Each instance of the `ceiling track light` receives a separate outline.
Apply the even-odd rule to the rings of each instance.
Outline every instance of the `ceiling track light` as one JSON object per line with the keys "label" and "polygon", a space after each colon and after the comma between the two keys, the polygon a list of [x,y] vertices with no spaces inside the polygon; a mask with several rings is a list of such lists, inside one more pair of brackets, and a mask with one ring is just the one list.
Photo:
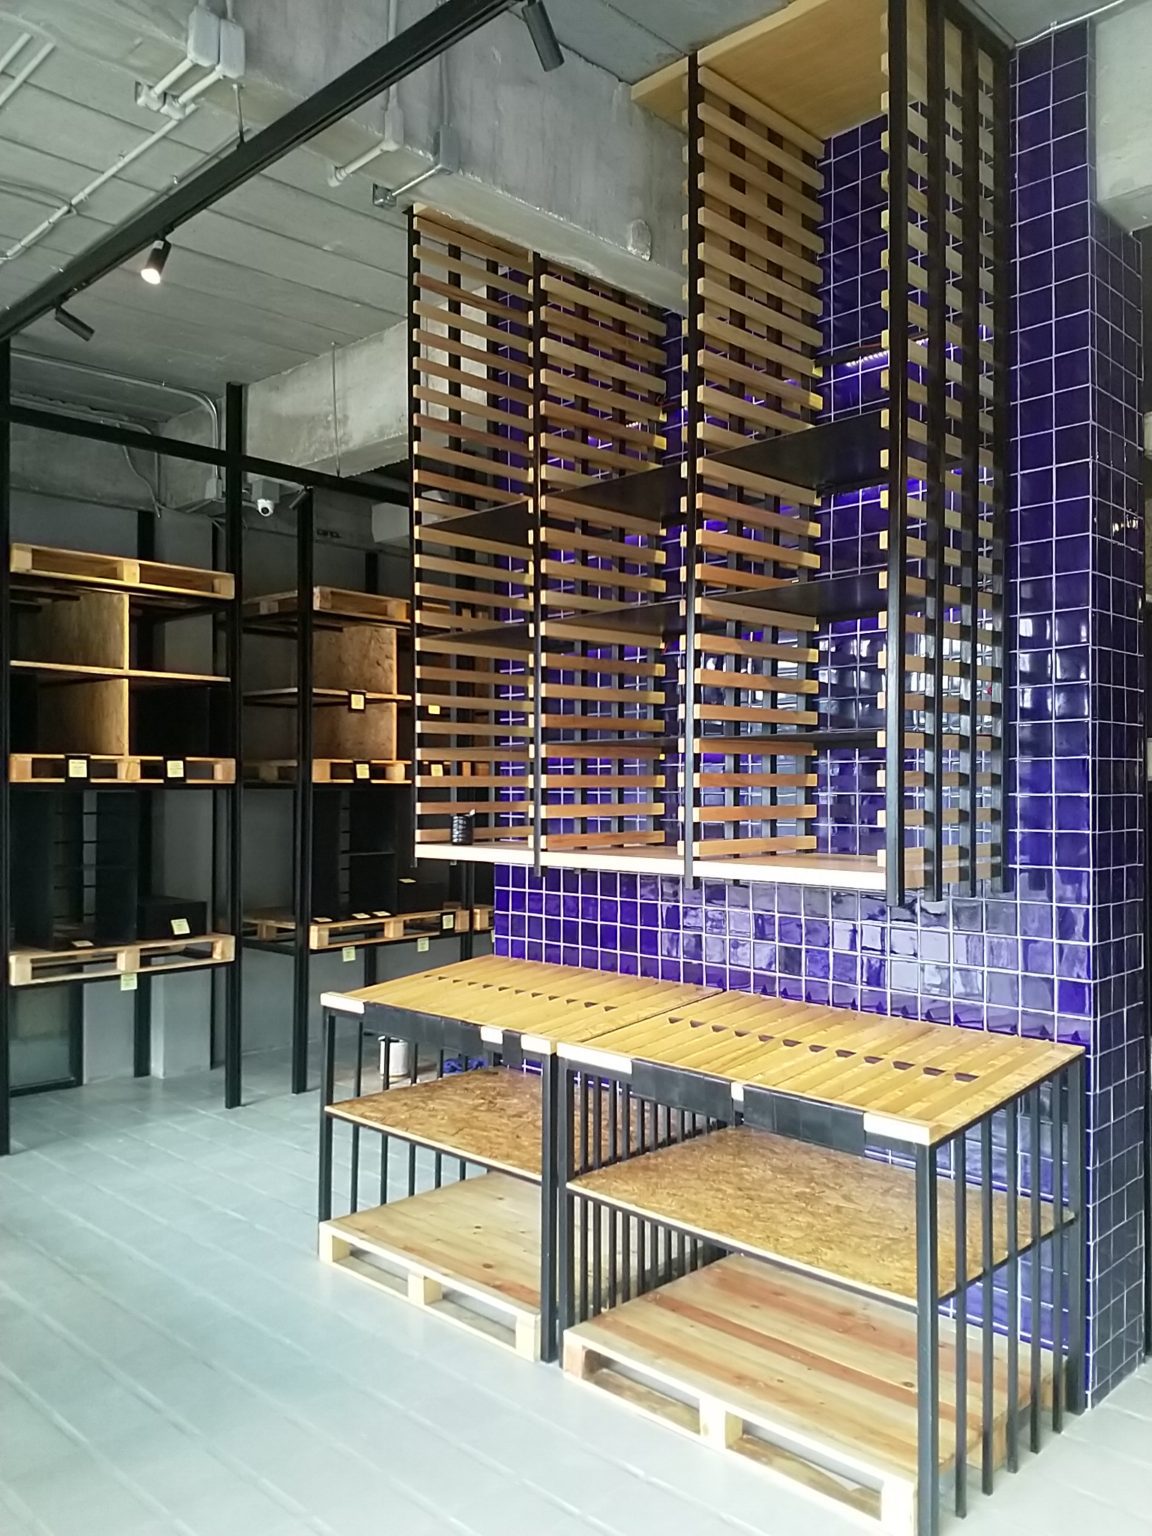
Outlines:
{"label": "ceiling track light", "polygon": [[543,0],[527,0],[521,12],[535,47],[542,69],[548,73],[564,64],[564,55],[553,28]]}
{"label": "ceiling track light", "polygon": [[153,243],[141,272],[142,279],[155,287],[161,283],[165,267],[172,249],[167,239],[160,238]]}
{"label": "ceiling track light", "polygon": [[87,342],[91,340],[94,334],[94,328],[67,310],[61,304],[54,309],[54,318],[62,326],[82,341]]}

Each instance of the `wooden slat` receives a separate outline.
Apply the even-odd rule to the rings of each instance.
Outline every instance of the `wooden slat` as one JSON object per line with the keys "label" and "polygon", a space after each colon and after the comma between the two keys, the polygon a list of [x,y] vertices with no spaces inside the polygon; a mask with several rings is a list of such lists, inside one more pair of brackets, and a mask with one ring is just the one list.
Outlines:
{"label": "wooden slat", "polygon": [[698,632],[696,638],[697,650],[701,653],[794,662],[798,664],[815,664],[819,658],[819,652],[816,648],[749,640],[744,638],[703,634]]}
{"label": "wooden slat", "polygon": [[[601,447],[594,447],[576,438],[565,438],[557,433],[545,431],[541,437],[541,444],[545,452],[576,462],[584,462],[618,469],[625,473],[630,473],[654,466],[642,457]],[[548,478],[551,466],[542,462],[541,467],[542,478]]]}
{"label": "wooden slat", "polygon": [[719,309],[736,312],[751,322],[789,337],[804,344],[819,348],[823,342],[823,334],[818,328],[794,319],[780,309],[767,306],[749,295],[739,293],[729,284],[723,284],[708,278],[698,279],[698,292],[705,301]]}
{"label": "wooden slat", "polygon": [[736,856],[767,855],[801,852],[816,848],[816,837],[786,837],[744,838],[727,837],[703,840],[697,845],[696,855],[699,860],[717,860]]}
{"label": "wooden slat", "polygon": [[715,687],[729,690],[759,692],[776,695],[813,695],[819,692],[819,683],[817,679],[783,678],[775,674],[751,673],[709,668],[697,668],[694,675],[696,683],[703,687]]}
{"label": "wooden slat", "polygon": [[414,279],[414,286],[422,292],[428,292],[461,305],[462,309],[476,311],[509,324],[526,324],[529,318],[526,312],[512,307],[473,291],[418,272]]}
{"label": "wooden slat", "polygon": [[530,254],[524,249],[503,241],[487,232],[481,232],[438,211],[422,208],[416,216],[417,232],[446,245],[458,247],[482,258],[515,267],[528,268],[531,264]]}
{"label": "wooden slat", "polygon": [[[477,396],[495,398],[532,407],[533,397],[530,391],[500,381],[490,380],[483,375],[442,364],[422,357],[417,365],[421,376],[428,375],[459,385]],[[449,395],[455,409],[463,408],[455,404],[457,396]],[[516,418],[518,424],[523,424],[526,418]]]}
{"label": "wooden slat", "polygon": [[[505,488],[495,487],[440,474],[416,464],[413,469],[413,484],[417,492],[423,489],[430,488],[446,491],[452,494],[499,505],[516,498]],[[450,512],[452,508],[446,503],[436,503],[439,507]],[[493,475],[499,472],[500,466],[493,466]]]}
{"label": "wooden slat", "polygon": [[526,559],[526,550],[518,545],[450,530],[439,530],[435,524],[426,523],[416,528],[416,545],[432,544],[442,547],[469,549],[479,553],[520,560]]}
{"label": "wooden slat", "polygon": [[606,438],[625,444],[633,444],[645,451],[654,461],[658,452],[665,445],[663,436],[648,429],[630,426],[612,417],[597,415],[545,398],[540,401],[539,408],[541,417],[555,422],[564,427],[588,432],[597,437]]}
{"label": "wooden slat", "polygon": [[791,632],[813,633],[820,628],[820,620],[810,616],[783,613],[761,608],[743,607],[738,602],[705,597],[698,600],[698,613],[701,617],[725,621],[735,619],[748,623],[759,629],[776,628]]}
{"label": "wooden slat", "polygon": [[[483,448],[490,448],[497,452],[520,457],[524,452],[524,445],[507,437],[460,422],[455,422],[441,416],[432,416],[417,411],[411,421],[419,433],[418,450],[430,457],[440,456],[443,450],[435,444],[427,444],[425,434],[451,441],[474,443]],[[471,455],[484,463],[499,463],[480,455]]]}
{"label": "wooden slat", "polygon": [[541,531],[541,543],[549,548],[577,549],[601,555],[627,563],[651,566],[664,565],[666,557],[663,549],[649,548],[588,534],[581,531],[562,529],[546,524]]}
{"label": "wooden slat", "polygon": [[759,805],[708,807],[697,807],[694,811],[694,818],[698,823],[719,824],[740,824],[781,820],[788,821],[814,819],[818,812],[818,806],[800,803],[787,805]]}
{"label": "wooden slat", "polygon": [[461,331],[469,335],[480,337],[498,347],[507,347],[521,350],[525,344],[522,338],[484,323],[467,315],[460,315],[417,299],[412,305],[412,313],[446,330]]}
{"label": "wooden slat", "polygon": [[817,523],[790,513],[770,511],[757,506],[701,491],[697,497],[697,508],[702,517],[721,518],[750,527],[787,533],[801,539],[813,539],[819,536],[820,529]]}
{"label": "wooden slat", "polygon": [[694,783],[697,787],[730,789],[747,788],[764,789],[787,788],[816,788],[819,776],[812,774],[710,772],[694,774]]}
{"label": "wooden slat", "polygon": [[[699,105],[699,122],[725,139],[737,142],[754,156],[773,165],[790,177],[820,194],[824,189],[824,178],[821,172],[799,156],[778,145],[757,130],[758,122],[740,122],[714,104],[705,100]],[[806,215],[818,221],[824,217],[820,202],[806,196],[801,206]],[[778,176],[769,178],[760,172],[766,183],[771,180],[772,186],[764,185],[764,190],[780,195],[774,188],[784,187],[789,191],[795,191]],[[726,164],[726,168],[740,175],[745,162],[731,152],[727,158],[734,164]],[[710,136],[704,135],[705,154]]]}
{"label": "wooden slat", "polygon": [[602,374],[644,394],[663,394],[665,387],[664,377],[659,373],[639,370],[613,358],[572,346],[545,335],[542,339],[542,350],[544,355],[555,359],[560,363]]}
{"label": "wooden slat", "polygon": [[780,432],[798,431],[811,424],[802,418],[747,401],[743,396],[730,393],[704,384],[698,389],[697,398],[702,407],[733,420],[748,422],[754,426]]}
{"label": "wooden slat", "polygon": [[547,821],[574,819],[640,819],[663,816],[665,808],[661,802],[651,801],[632,802],[621,801],[599,802],[578,802],[571,804],[548,803],[542,808],[541,819]]}
{"label": "wooden slat", "polygon": [[663,338],[666,329],[664,321],[656,318],[644,309],[634,308],[611,299],[591,289],[585,289],[550,272],[545,272],[542,278],[542,287],[545,294],[554,296],[559,302],[579,308],[588,308],[613,320],[621,321],[637,330],[650,335]]}
{"label": "wooden slat", "polygon": [[761,293],[779,299],[783,304],[818,317],[822,313],[823,301],[817,295],[774,276],[770,273],[744,259],[728,254],[717,246],[706,241],[698,247],[699,258],[705,266],[728,276],[756,289]]}
{"label": "wooden slat", "polygon": [[746,356],[750,355],[789,370],[790,378],[815,378],[821,375],[821,367],[814,359],[753,332],[747,331],[716,315],[706,312],[700,316],[700,333],[714,342],[721,343]]}
{"label": "wooden slat", "polygon": [[[496,422],[527,433],[531,430],[531,419],[487,404],[480,400],[457,396],[422,385],[414,387],[413,396],[416,400],[447,410],[453,410],[466,417],[491,423]],[[529,447],[525,444],[511,444],[522,453],[527,453]]]}
{"label": "wooden slat", "polygon": [[818,285],[824,277],[819,265],[776,241],[766,238],[756,230],[737,223],[724,212],[712,207],[706,206],[699,211],[699,226],[701,230],[709,232],[790,271],[801,280]]}
{"label": "wooden slat", "polygon": [[612,350],[624,353],[638,361],[651,362],[662,368],[667,360],[662,349],[625,331],[610,329],[588,318],[572,314],[553,305],[543,305],[540,311],[543,322],[549,331],[575,338],[584,338],[601,344],[609,337]]}
{"label": "wooden slat", "polygon": [[663,591],[663,579],[627,573],[614,569],[599,568],[571,561],[546,559],[541,562],[541,570],[543,574],[557,579],[616,589],[650,593],[659,593]]}
{"label": "wooden slat", "polygon": [[[438,333],[418,328],[412,334],[413,342],[423,349],[440,352],[452,357],[477,363],[485,372],[475,376],[482,382],[486,381],[489,371],[496,374],[509,373],[517,377],[530,378],[532,370],[529,361],[508,356],[508,347],[497,352],[472,347],[460,340],[450,338]],[[518,338],[510,337],[510,343],[516,344]],[[527,346],[527,342],[520,342],[521,350]]]}
{"label": "wooden slat", "polygon": [[763,563],[784,564],[810,569],[820,569],[820,556],[811,550],[788,547],[768,540],[755,540],[702,528],[697,533],[697,547],[705,551],[733,554],[746,559]]}
{"label": "wooden slat", "polygon": [[558,834],[551,833],[546,836],[545,845],[549,850],[568,849],[572,850],[617,847],[627,847],[645,844],[662,844],[666,841],[661,831],[629,831],[621,832]]}
{"label": "wooden slat", "polygon": [[697,354],[698,366],[705,375],[740,383],[751,387],[756,393],[772,395],[801,409],[820,411],[823,407],[823,400],[820,394],[785,379],[735,360],[724,354],[702,347]]}
{"label": "wooden slat", "polygon": [[516,280],[506,273],[496,272],[485,266],[478,266],[454,256],[432,244],[417,244],[413,253],[417,264],[436,267],[456,274],[478,285],[489,285],[505,293],[527,300],[531,298],[530,284]]}
{"label": "wooden slat", "polygon": [[601,408],[621,411],[630,420],[662,421],[665,413],[663,405],[607,389],[592,380],[583,380],[544,367],[539,375],[545,388],[552,389],[562,398],[575,397],[592,401]]}
{"label": "wooden slat", "polygon": [[742,467],[706,460],[698,466],[698,472],[706,482],[717,482],[756,494],[775,497],[793,505],[815,507],[820,505],[819,496],[813,489],[794,485]]}
{"label": "wooden slat", "polygon": [[[799,219],[784,213],[779,213],[766,206],[763,199],[736,191],[724,177],[705,170],[699,178],[698,187],[701,195],[721,205],[721,216],[729,219],[732,212],[739,213],[752,222],[754,228],[782,235],[785,240],[817,256],[823,254],[825,243],[823,237],[807,228]],[[779,258],[782,265],[788,264],[783,261],[784,248],[780,248]]]}
{"label": "wooden slat", "polygon": [[699,71],[699,82],[705,91],[750,117],[758,124],[781,137],[812,157],[822,160],[825,150],[824,141],[757,98],[743,90],[714,69],[702,65]]}
{"label": "wooden slat", "polygon": [[[770,168],[766,170],[752,160],[732,151],[723,140],[729,136],[718,130],[704,129],[698,139],[701,157],[705,164],[714,167],[733,182],[740,181],[813,223],[819,223],[823,217],[821,205]],[[685,145],[684,158],[688,161],[689,151]]]}

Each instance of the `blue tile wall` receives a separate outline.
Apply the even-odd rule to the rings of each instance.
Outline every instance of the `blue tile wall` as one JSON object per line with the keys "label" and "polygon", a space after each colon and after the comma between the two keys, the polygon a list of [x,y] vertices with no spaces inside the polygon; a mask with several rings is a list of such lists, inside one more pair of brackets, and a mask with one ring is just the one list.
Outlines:
{"label": "blue tile wall", "polygon": [[[1009,794],[1009,893],[890,909],[874,896],[770,884],[684,883],[672,878],[497,870],[496,948],[517,956],[764,993],[1002,1033],[1075,1041],[1090,1048],[1090,1378],[1096,1399],[1137,1365],[1141,1353],[1143,1048],[1143,699],[1139,605],[1143,576],[1136,395],[1140,364],[1138,247],[1094,206],[1092,172],[1092,33],[1082,24],[1021,50],[1015,66],[1017,350],[1013,409],[1017,472],[1010,542],[1009,716],[1016,734]],[[867,124],[830,144],[827,303],[837,348],[879,336],[877,193],[882,162],[877,124]],[[819,833],[823,848],[868,852],[876,816],[876,753],[840,753],[821,776]],[[851,711],[875,695],[874,634],[846,625],[826,637],[828,691]],[[876,557],[877,509],[860,497],[838,501],[824,531],[825,550],[834,568],[858,568]],[[880,362],[873,358],[838,372],[833,411],[859,409],[877,398]]]}

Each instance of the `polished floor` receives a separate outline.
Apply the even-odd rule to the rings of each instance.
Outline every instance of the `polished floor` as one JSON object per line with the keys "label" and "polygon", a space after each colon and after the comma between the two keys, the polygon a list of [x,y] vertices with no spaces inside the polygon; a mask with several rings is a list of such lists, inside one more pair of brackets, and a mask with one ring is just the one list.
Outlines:
{"label": "polished floor", "polygon": [[[321,1267],[314,1256],[316,1094],[294,1099],[277,1092],[284,1068],[250,1073],[252,1103],[231,1115],[219,1109],[219,1077],[113,1084],[18,1100],[14,1110],[18,1153],[0,1162],[0,1536],[453,1536],[742,1536],[837,1536],[858,1529],[742,1466],[645,1421],[568,1380]],[[977,1496],[965,1529],[979,1536],[1042,1536],[1089,1529],[1106,1536],[1152,1534],[1152,1372],[1145,1372],[1000,1485],[991,1501]]]}

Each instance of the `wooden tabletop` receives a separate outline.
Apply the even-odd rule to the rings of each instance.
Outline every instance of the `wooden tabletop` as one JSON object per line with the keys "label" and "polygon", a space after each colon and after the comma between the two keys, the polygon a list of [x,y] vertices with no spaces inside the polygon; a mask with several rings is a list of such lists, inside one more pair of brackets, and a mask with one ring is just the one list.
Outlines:
{"label": "wooden tabletop", "polygon": [[550,1051],[561,1042],[582,1043],[623,1025],[673,1007],[687,1007],[712,995],[707,989],[583,968],[515,960],[491,954],[354,991],[341,996],[341,1002],[402,1009],[470,1023],[489,1030],[514,1032],[528,1037],[535,1050]]}
{"label": "wooden tabletop", "polygon": [[[850,1284],[873,1295],[907,1302],[916,1299],[915,1175],[907,1168],[744,1127],[721,1130],[610,1165],[575,1179],[570,1188],[639,1216],[667,1222],[729,1247]],[[955,1208],[943,1184],[938,1207],[940,1294],[952,1292],[957,1272]],[[983,1272],[980,1200],[972,1189],[966,1207],[967,1278],[973,1279]],[[993,1201],[993,1262],[1002,1262],[1007,1254],[1008,1197],[996,1192]],[[1027,1199],[1017,1200],[1017,1241],[1022,1248],[1031,1240],[1031,1213]],[[1041,1229],[1051,1231],[1054,1207],[1046,1201],[1042,1208]]]}
{"label": "wooden tabletop", "polygon": [[[623,1026],[595,1039],[595,1065],[615,1056],[685,1069],[861,1112],[872,1121],[871,1130],[929,1146],[944,1140],[1042,1081],[1083,1053],[1078,1047],[746,994],[715,993],[689,1006]],[[560,1045],[561,1054],[580,1060],[580,1047]]]}
{"label": "wooden tabletop", "polygon": [[489,1032],[495,1044],[505,1031],[519,1033],[525,1046],[594,1066],[641,1061],[678,1068],[857,1111],[869,1118],[865,1130],[920,1144],[937,1144],[1041,1082],[1082,1054],[1080,1048],[849,1010],[489,955],[373,986],[325,1000],[358,1013],[367,1005],[406,1009],[474,1024]]}

